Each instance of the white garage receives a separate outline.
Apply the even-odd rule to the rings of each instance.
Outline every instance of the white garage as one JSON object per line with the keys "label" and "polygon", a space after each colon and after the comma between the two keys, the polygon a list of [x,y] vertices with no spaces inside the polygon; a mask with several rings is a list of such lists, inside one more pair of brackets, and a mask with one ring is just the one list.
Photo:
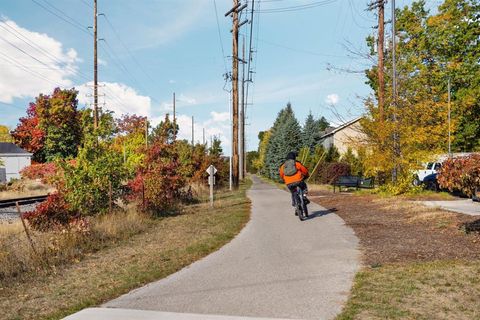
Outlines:
{"label": "white garage", "polygon": [[32,154],[22,149],[13,143],[0,142],[0,183],[8,182],[13,179],[20,179],[20,171],[27,166],[31,165],[31,160]]}

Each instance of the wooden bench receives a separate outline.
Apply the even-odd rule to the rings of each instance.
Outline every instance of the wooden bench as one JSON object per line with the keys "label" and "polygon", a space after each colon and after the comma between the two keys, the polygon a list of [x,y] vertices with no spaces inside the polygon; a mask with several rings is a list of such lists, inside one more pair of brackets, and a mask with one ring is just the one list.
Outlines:
{"label": "wooden bench", "polygon": [[337,178],[337,180],[333,182],[334,190],[334,194],[336,190],[336,186],[337,188],[338,186],[339,192],[341,192],[341,187],[354,187],[358,190],[360,188],[374,188],[374,177],[364,178],[362,178],[358,176],[341,176]]}

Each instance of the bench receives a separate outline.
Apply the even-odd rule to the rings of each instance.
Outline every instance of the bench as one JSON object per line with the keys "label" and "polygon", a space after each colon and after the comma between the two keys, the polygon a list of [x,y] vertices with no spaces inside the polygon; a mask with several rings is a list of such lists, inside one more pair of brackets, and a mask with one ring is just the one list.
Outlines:
{"label": "bench", "polygon": [[337,180],[333,182],[334,190],[334,194],[336,190],[336,186],[337,188],[338,186],[339,192],[341,192],[341,187],[354,187],[358,190],[360,188],[374,188],[374,177],[364,178],[362,178],[358,176],[341,176],[337,178]]}

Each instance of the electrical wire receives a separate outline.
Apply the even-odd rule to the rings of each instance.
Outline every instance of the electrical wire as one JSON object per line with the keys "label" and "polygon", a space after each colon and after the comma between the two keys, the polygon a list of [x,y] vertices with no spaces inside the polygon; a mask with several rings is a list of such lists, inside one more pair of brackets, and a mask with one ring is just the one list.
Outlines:
{"label": "electrical wire", "polygon": [[258,12],[259,13],[279,13],[297,11],[305,10],[314,8],[330,4],[335,2],[338,0],[322,0],[324,1],[319,1],[310,3],[308,4],[285,7],[267,9],[263,9]]}
{"label": "electrical wire", "polygon": [[221,48],[223,63],[224,63],[225,73],[226,75],[228,72],[228,70],[226,61],[226,57],[224,49],[223,41],[221,35],[220,25],[219,23],[218,12],[216,2],[216,0],[213,0],[216,18],[217,27],[219,38]]}

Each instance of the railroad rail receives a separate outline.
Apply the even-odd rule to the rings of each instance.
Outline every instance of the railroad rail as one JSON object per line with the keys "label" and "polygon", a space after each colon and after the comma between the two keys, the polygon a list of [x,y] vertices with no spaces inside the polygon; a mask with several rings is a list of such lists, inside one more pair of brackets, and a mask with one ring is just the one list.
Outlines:
{"label": "railroad rail", "polygon": [[48,195],[41,195],[39,196],[34,196],[19,198],[14,198],[10,199],[0,200],[0,208],[6,208],[14,206],[16,206],[17,201],[19,205],[26,205],[45,201]]}

